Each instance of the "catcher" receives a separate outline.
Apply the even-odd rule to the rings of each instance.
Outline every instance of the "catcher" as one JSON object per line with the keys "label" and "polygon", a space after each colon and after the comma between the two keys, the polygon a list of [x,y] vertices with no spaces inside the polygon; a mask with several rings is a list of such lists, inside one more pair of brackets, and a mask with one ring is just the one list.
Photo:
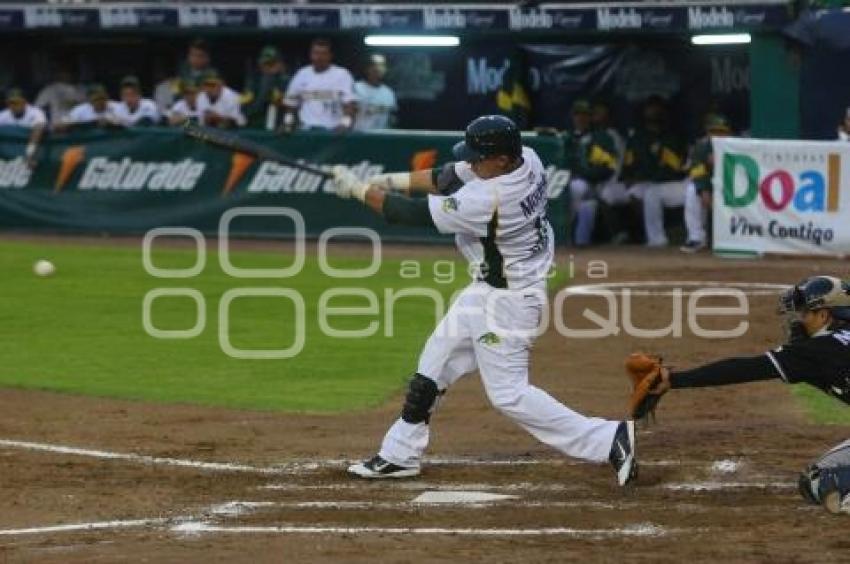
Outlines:
{"label": "catcher", "polygon": [[[662,365],[660,358],[640,353],[631,354],[625,366],[635,386],[629,405],[630,414],[637,420],[654,412],[661,397],[672,388],[687,388],[735,384],[763,380],[779,379],[787,383],[805,382],[850,405],[850,282],[829,276],[816,276],[804,280],[787,291],[780,297],[779,312],[787,316],[788,342],[778,348],[755,357],[728,358],[684,371],[671,371]],[[850,439],[827,451],[799,476],[799,492],[809,503],[824,505],[831,513],[850,513]]]}

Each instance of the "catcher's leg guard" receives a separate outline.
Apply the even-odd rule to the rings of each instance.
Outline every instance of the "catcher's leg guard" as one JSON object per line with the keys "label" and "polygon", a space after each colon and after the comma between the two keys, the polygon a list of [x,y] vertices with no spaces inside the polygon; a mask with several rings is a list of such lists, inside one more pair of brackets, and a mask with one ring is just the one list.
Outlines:
{"label": "catcher's leg guard", "polygon": [[410,381],[401,416],[405,422],[413,424],[429,422],[432,409],[440,392],[436,383],[432,380],[418,373],[416,373]]}
{"label": "catcher's leg guard", "polygon": [[810,466],[800,475],[798,482],[798,488],[803,498],[811,503],[822,504],[828,497],[842,499],[850,494],[850,440],[829,451]]}

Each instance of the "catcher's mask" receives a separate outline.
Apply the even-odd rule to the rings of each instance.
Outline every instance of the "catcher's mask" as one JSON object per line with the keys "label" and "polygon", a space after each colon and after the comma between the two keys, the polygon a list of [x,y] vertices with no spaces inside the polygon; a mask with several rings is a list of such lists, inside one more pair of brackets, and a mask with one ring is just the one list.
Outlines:
{"label": "catcher's mask", "polygon": [[816,276],[803,280],[782,294],[779,304],[779,313],[784,314],[808,311],[816,311],[822,309],[828,309],[835,320],[850,322],[850,283],[833,276]]}

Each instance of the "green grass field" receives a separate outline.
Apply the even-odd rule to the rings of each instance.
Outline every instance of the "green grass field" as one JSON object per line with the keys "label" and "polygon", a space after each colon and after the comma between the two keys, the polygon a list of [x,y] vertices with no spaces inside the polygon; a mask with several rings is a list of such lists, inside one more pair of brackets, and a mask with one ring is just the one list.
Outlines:
{"label": "green grass field", "polygon": [[[163,280],[150,277],[142,266],[141,247],[49,245],[0,241],[0,270],[3,274],[3,304],[0,314],[0,385],[163,402],[182,402],[267,410],[334,411],[357,409],[376,405],[401,388],[415,367],[418,353],[436,323],[433,302],[423,297],[401,298],[395,306],[394,337],[385,336],[383,297],[384,288],[427,287],[436,289],[446,299],[468,279],[464,269],[458,262],[455,282],[443,285],[434,281],[433,260],[422,260],[422,278],[407,279],[400,277],[401,260],[384,260],[378,273],[367,279],[333,280],[322,273],[309,250],[304,270],[292,279],[234,279],[221,272],[217,256],[210,251],[204,272],[196,278]],[[290,360],[234,360],[223,353],[218,340],[218,309],[221,296],[231,287],[290,287],[302,293],[306,307],[306,341],[302,352]],[[207,324],[200,337],[168,341],[151,337],[142,328],[142,306],[145,293],[156,287],[197,287],[206,301]],[[294,340],[294,306],[283,298],[255,297],[232,301],[230,335],[233,346],[246,349],[288,348]],[[359,329],[376,322],[380,325],[374,338],[330,339],[321,334],[317,314],[320,295],[327,289],[341,285],[375,290],[382,314],[359,317],[334,316],[328,322],[335,329]],[[168,297],[153,302],[152,324],[160,329],[186,329],[195,325],[196,306],[189,298]],[[232,252],[232,262],[241,268],[284,267],[292,258],[269,252]],[[195,251],[168,249],[154,251],[154,263],[161,268],[186,268],[194,263]],[[32,263],[40,257],[54,261],[58,273],[50,278],[38,278],[31,272]],[[330,260],[337,269],[368,266],[369,260],[337,257]],[[337,297],[328,304],[334,307],[365,307],[366,298]]]}
{"label": "green grass field", "polygon": [[793,387],[795,395],[802,400],[810,417],[817,423],[826,424],[841,424],[845,425],[850,424],[850,410],[845,404],[838,400],[830,397],[813,387],[806,385],[797,385]]}
{"label": "green grass field", "polygon": [[[394,336],[386,336],[384,291],[416,287],[436,290],[447,303],[451,294],[468,282],[464,264],[454,262],[455,276],[451,283],[436,282],[434,259],[419,259],[420,277],[403,277],[401,259],[385,259],[377,273],[366,279],[336,280],[324,275],[309,250],[303,272],[290,279],[234,279],[221,271],[217,255],[210,249],[204,273],[192,279],[156,279],[144,272],[140,247],[38,244],[0,241],[3,298],[0,307],[0,385],[172,403],[191,403],[249,409],[325,412],[345,411],[376,406],[401,389],[415,367],[418,353],[436,323],[433,301],[423,297],[401,298],[394,307]],[[305,344],[301,353],[291,359],[251,360],[230,358],[222,351],[218,337],[218,306],[224,292],[238,287],[291,288],[302,294],[306,308]],[[294,337],[294,306],[282,298],[240,298],[231,303],[230,341],[239,349],[280,349],[290,346]],[[144,294],[157,287],[195,287],[204,297],[207,320],[203,333],[191,339],[157,339],[146,333],[141,320]],[[320,331],[318,305],[323,291],[340,286],[362,288],[376,292],[379,314],[331,316],[329,324],[336,329],[362,329],[377,323],[375,336],[351,339],[329,338]],[[196,321],[196,306],[188,297],[157,299],[151,309],[153,325],[160,329],[189,329]],[[805,385],[793,389],[817,423],[850,424],[850,411],[844,405]],[[245,268],[285,267],[292,259],[280,253],[239,251],[231,253],[234,265]],[[154,263],[161,268],[188,268],[195,262],[194,250],[164,248],[154,252]],[[49,279],[34,276],[30,267],[39,257],[54,261],[59,272]],[[332,266],[349,269],[367,266],[368,259],[332,257]],[[328,302],[331,307],[365,307],[366,298],[340,297]],[[565,281],[561,275],[550,281],[555,288]]]}

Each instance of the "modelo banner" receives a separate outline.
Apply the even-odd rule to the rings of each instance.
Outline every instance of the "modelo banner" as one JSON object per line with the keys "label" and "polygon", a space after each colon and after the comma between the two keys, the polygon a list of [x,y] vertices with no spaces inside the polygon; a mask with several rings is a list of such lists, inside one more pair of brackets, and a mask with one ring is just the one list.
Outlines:
{"label": "modelo banner", "polygon": [[850,254],[850,144],[827,142],[717,138],[714,142],[714,213],[713,226],[715,251],[830,255],[841,256]]}
{"label": "modelo banner", "polygon": [[[339,200],[332,192],[331,183],[322,176],[214,147],[184,136],[179,130],[164,128],[85,132],[48,138],[39,150],[37,164],[31,171],[23,157],[27,140],[27,130],[0,128],[0,228],[17,228],[122,233],[140,233],[159,226],[192,227],[208,233],[216,232],[221,215],[229,208],[241,206],[282,206],[296,208],[304,217],[308,235],[315,236],[331,226],[361,226],[373,228],[387,238],[401,240],[440,240],[434,230],[392,226],[357,202]],[[381,172],[431,168],[451,160],[451,147],[460,139],[461,133],[425,134],[414,132],[339,135],[320,132],[302,132],[285,137],[262,131],[240,131],[246,138],[271,146],[289,156],[329,167],[339,163],[349,165],[362,179]],[[562,169],[563,147],[560,138],[529,136],[524,142],[536,149],[548,167],[551,219],[560,236],[565,230],[561,195],[569,175]],[[256,216],[235,220],[230,230],[241,235],[277,237],[291,236],[293,225],[279,218]]]}

